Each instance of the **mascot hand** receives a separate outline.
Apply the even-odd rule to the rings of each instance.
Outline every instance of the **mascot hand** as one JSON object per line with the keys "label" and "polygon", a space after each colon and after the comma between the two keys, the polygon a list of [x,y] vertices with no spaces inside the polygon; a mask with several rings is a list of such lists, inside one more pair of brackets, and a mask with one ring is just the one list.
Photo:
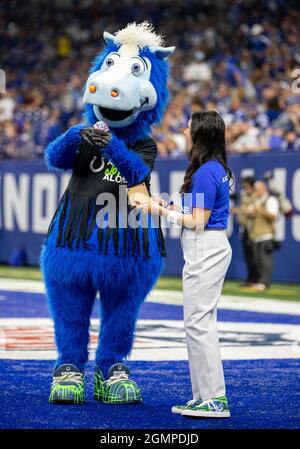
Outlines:
{"label": "mascot hand", "polygon": [[98,122],[92,127],[85,128],[80,131],[80,133],[83,139],[91,145],[93,146],[95,145],[101,148],[103,148],[107,146],[111,140],[112,138],[112,134],[106,124],[102,122]]}

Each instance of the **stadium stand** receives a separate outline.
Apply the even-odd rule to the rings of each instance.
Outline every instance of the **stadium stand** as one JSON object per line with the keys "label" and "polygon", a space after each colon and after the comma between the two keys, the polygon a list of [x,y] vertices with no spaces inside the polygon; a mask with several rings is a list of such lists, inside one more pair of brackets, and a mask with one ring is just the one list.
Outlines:
{"label": "stadium stand", "polygon": [[244,153],[264,151],[283,153],[300,151],[300,99],[295,70],[300,62],[300,11],[296,1],[287,2],[280,0],[270,2],[249,0],[244,2],[231,1],[214,3],[209,0],[200,3],[195,0],[177,1],[155,0],[150,2],[127,0],[122,2],[64,1],[35,1],[21,2],[3,0],[0,7],[0,68],[5,70],[7,82],[6,93],[0,94],[0,159],[34,159],[42,156],[44,147],[67,127],[81,121],[83,87],[91,60],[102,44],[102,31],[107,29],[113,32],[134,18],[138,22],[148,18],[177,48],[171,59],[172,68],[170,85],[173,96],[169,108],[161,125],[155,129],[154,136],[158,143],[160,156],[177,158],[185,154],[185,143],[182,132],[192,111],[200,109],[216,109],[221,112],[226,122],[228,147],[232,153]]}

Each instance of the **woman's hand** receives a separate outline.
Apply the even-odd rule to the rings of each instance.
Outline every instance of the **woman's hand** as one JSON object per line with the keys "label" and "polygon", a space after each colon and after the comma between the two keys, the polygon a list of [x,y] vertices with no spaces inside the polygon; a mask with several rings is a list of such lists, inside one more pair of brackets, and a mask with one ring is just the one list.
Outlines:
{"label": "woman's hand", "polygon": [[169,201],[165,200],[157,195],[150,197],[155,201],[161,206],[169,210],[181,211],[181,208],[177,207],[179,206],[174,205],[173,201],[167,202]]}
{"label": "woman's hand", "polygon": [[160,204],[155,200],[151,197],[150,197],[145,200],[141,202],[137,201],[134,202],[134,206],[139,209],[140,209],[142,213],[150,213],[154,215],[159,215],[159,212]]}
{"label": "woman's hand", "polygon": [[151,197],[151,199],[163,207],[166,207],[168,203],[168,201],[163,199],[164,198],[159,197],[157,194],[153,194]]}
{"label": "woman's hand", "polygon": [[166,208],[169,210],[177,211],[180,212],[181,210],[181,208],[173,204],[169,204]]}

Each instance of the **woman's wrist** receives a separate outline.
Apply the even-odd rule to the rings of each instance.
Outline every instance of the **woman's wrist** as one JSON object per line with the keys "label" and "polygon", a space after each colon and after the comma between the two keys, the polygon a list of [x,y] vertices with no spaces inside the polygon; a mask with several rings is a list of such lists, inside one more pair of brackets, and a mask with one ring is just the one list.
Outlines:
{"label": "woman's wrist", "polygon": [[168,222],[177,224],[182,225],[181,221],[182,215],[182,213],[176,210],[171,209],[167,208],[168,206],[173,206],[174,202],[167,202],[166,200],[167,205],[167,207],[162,205],[162,201],[160,198],[160,204],[154,200],[150,201],[149,206],[149,212],[151,213],[155,212],[159,214],[161,216],[166,218]]}
{"label": "woman's wrist", "polygon": [[172,210],[167,209],[167,208],[160,205],[159,207],[159,211],[160,215],[166,217],[166,219],[171,211]]}
{"label": "woman's wrist", "polygon": [[179,219],[183,216],[182,215],[180,212],[173,210],[168,210],[167,219],[167,221],[170,223],[180,224],[182,223],[179,223]]}

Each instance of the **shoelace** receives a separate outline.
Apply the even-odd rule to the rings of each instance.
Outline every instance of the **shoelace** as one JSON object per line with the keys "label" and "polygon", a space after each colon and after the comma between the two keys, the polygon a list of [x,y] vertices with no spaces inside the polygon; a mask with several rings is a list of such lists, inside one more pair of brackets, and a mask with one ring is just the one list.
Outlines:
{"label": "shoelace", "polygon": [[121,380],[128,380],[128,374],[124,373],[119,373],[115,374],[109,378],[106,382],[107,385],[109,386]]}
{"label": "shoelace", "polygon": [[201,403],[202,406],[206,406],[206,405],[208,406],[210,410],[217,411],[222,411],[223,408],[222,407],[217,405],[214,400],[208,400]]}
{"label": "shoelace", "polygon": [[74,382],[78,384],[81,384],[83,380],[83,376],[81,373],[71,372],[73,373],[68,373],[61,376],[56,376],[54,377],[52,382],[52,386],[55,386],[59,384],[63,381],[70,381]]}
{"label": "shoelace", "polygon": [[186,405],[189,407],[195,405],[202,403],[200,402],[202,401],[198,399],[194,399],[189,401],[188,401]]}

